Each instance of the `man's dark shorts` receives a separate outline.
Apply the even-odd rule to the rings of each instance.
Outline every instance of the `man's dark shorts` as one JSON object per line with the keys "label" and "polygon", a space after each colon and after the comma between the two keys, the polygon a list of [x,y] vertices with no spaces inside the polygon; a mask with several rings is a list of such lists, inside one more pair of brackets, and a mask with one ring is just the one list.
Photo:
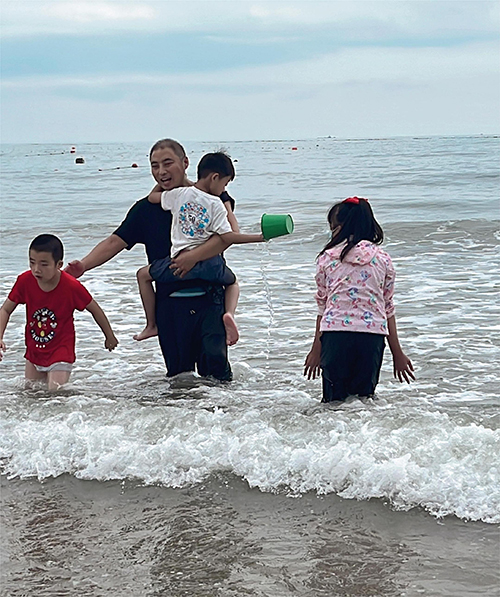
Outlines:
{"label": "man's dark shorts", "polygon": [[169,377],[185,372],[197,370],[201,376],[210,376],[222,381],[230,381],[233,377],[227,357],[226,333],[222,320],[224,312],[224,288],[207,286],[203,295],[189,298],[173,298],[166,293],[164,288],[157,292],[156,315],[160,343]]}

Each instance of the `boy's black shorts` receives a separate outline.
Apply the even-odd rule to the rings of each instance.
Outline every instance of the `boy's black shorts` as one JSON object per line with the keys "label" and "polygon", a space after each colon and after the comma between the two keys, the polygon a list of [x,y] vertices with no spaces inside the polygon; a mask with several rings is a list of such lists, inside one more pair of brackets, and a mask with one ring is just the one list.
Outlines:
{"label": "boy's black shorts", "polygon": [[367,396],[373,395],[379,379],[385,345],[385,336],[371,333],[342,331],[322,332],[321,339],[321,362],[323,389],[323,397],[322,402],[341,401],[346,399],[350,395]]}
{"label": "boy's black shorts", "polygon": [[[214,257],[197,263],[181,280],[188,280],[199,279],[225,286],[233,285],[237,279],[231,269],[227,267],[224,258],[219,254]],[[149,273],[154,281],[164,283],[178,282],[180,278],[174,275],[173,271],[170,267],[171,263],[171,257],[155,260],[150,266]]]}

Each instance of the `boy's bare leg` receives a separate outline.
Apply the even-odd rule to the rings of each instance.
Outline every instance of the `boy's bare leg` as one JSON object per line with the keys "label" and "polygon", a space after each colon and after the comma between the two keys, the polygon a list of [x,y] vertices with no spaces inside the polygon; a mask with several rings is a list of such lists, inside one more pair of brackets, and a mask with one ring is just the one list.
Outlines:
{"label": "boy's bare leg", "polygon": [[149,273],[149,265],[138,270],[137,277],[141,298],[146,317],[146,326],[140,333],[133,336],[134,339],[139,341],[148,338],[153,337],[158,335],[158,330],[156,325],[155,310],[156,301],[155,294],[152,283],[152,279]]}
{"label": "boy's bare leg", "polygon": [[226,287],[225,294],[225,313],[223,316],[223,321],[226,333],[226,342],[229,347],[236,344],[239,338],[239,332],[234,318],[239,296],[239,286],[237,281],[233,284]]}
{"label": "boy's bare leg", "polygon": [[49,371],[47,375],[48,387],[48,391],[55,391],[68,382],[71,372],[69,371],[53,370],[55,371]]}
{"label": "boy's bare leg", "polygon": [[28,381],[47,381],[47,373],[38,371],[35,367],[30,361],[26,360],[25,365],[25,379]]}

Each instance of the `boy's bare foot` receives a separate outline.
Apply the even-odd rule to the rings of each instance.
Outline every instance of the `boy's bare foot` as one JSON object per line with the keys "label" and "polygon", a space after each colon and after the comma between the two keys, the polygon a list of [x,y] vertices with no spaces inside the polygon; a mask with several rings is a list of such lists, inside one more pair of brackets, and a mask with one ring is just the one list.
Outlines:
{"label": "boy's bare foot", "polygon": [[148,327],[150,326],[145,327],[143,331],[138,334],[134,335],[133,338],[138,341],[140,341],[148,338],[157,336],[158,334],[158,330],[156,324],[155,326]]}
{"label": "boy's bare foot", "polygon": [[225,313],[223,316],[223,322],[225,327],[226,333],[226,344],[229,346],[236,344],[239,338],[239,334],[236,323],[233,317],[230,313]]}

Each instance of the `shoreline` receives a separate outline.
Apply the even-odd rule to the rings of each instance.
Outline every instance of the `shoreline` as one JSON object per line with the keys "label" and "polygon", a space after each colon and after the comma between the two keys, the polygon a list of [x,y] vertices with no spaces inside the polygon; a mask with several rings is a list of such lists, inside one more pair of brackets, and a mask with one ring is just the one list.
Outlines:
{"label": "shoreline", "polygon": [[176,489],[115,481],[85,481],[64,475],[44,482],[1,478],[3,523],[2,588],[8,595],[38,594],[104,595],[111,593],[123,595],[269,595],[404,595],[491,595],[498,586],[498,526],[479,522],[465,522],[451,516],[439,520],[419,509],[403,512],[393,510],[380,500],[359,501],[342,499],[335,495],[318,496],[310,493],[297,497],[261,492],[232,475],[216,475],[198,486]]}

